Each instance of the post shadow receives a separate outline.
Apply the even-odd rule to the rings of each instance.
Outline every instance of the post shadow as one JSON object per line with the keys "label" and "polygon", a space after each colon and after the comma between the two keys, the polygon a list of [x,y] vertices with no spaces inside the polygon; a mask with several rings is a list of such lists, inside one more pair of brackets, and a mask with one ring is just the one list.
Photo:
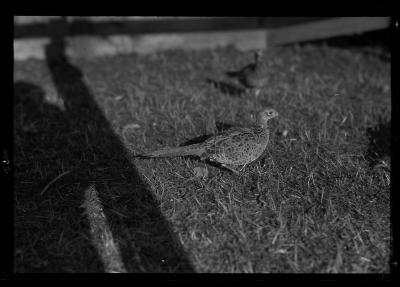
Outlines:
{"label": "post shadow", "polygon": [[[43,102],[43,92],[40,87],[22,82],[16,83],[13,88],[21,94],[35,92],[37,101],[21,101],[31,117],[39,122],[39,133],[32,134],[29,138],[21,139],[26,151],[35,157],[35,150],[50,151],[46,164],[52,167],[48,181],[57,176],[59,170],[70,169],[72,172],[54,183],[41,198],[37,195],[41,192],[36,188],[30,189],[30,199],[38,201],[47,199],[62,217],[62,221],[66,226],[61,226],[59,231],[48,232],[40,241],[50,242],[62,232],[65,239],[71,233],[80,234],[75,240],[76,248],[85,251],[79,255],[83,261],[84,271],[76,266],[77,259],[73,257],[74,251],[64,256],[48,255],[49,266],[43,272],[64,272],[69,269],[75,272],[104,272],[99,256],[90,242],[89,224],[81,206],[83,202],[85,190],[93,183],[97,190],[115,241],[118,243],[123,262],[127,272],[194,272],[191,263],[168,223],[162,214],[149,188],[142,180],[134,164],[130,161],[123,145],[117,137],[83,81],[83,76],[80,70],[69,62],[65,54],[65,42],[63,33],[51,37],[51,42],[45,48],[46,59],[57,93],[64,102],[65,112]],[[53,194],[61,188],[69,193],[60,196],[68,201],[60,201]],[[42,229],[53,225],[49,223],[35,225]],[[17,236],[24,236],[24,228],[21,228]],[[43,244],[41,254],[46,253],[46,244]],[[33,140],[35,144],[35,149],[28,149]],[[21,195],[19,200],[28,200]],[[67,249],[59,254],[69,253]],[[44,209],[38,213],[47,213]],[[31,228],[27,222],[26,228]],[[90,266],[85,263],[92,262]]]}

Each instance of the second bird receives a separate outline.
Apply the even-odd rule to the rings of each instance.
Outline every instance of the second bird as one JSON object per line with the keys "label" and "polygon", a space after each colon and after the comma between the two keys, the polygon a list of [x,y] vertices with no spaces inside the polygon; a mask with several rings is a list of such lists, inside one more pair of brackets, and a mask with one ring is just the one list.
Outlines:
{"label": "second bird", "polygon": [[238,79],[240,83],[248,89],[255,91],[255,95],[258,96],[261,88],[265,86],[268,82],[267,71],[267,66],[261,60],[262,54],[262,50],[255,51],[255,56],[254,63],[249,64],[238,71],[228,72],[225,74],[229,77],[233,77]]}

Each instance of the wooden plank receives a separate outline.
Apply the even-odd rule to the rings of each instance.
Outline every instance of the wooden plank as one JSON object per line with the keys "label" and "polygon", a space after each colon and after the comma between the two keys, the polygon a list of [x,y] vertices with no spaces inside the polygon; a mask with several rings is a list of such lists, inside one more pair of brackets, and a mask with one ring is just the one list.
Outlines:
{"label": "wooden plank", "polygon": [[[143,21],[135,22],[121,22],[109,23],[92,23],[84,21],[88,26],[82,31],[78,20],[68,24],[67,21],[52,21],[48,24],[33,24],[42,29],[36,33],[42,37],[35,37],[31,30],[24,36],[24,32],[14,39],[14,59],[22,60],[31,57],[40,59],[44,58],[43,46],[50,41],[49,36],[57,34],[69,34],[67,52],[70,57],[85,58],[131,52],[147,53],[170,49],[212,49],[232,45],[241,50],[264,49],[268,46],[311,40],[340,35],[364,32],[369,30],[387,28],[391,19],[387,17],[363,17],[333,18],[310,22],[316,18],[305,17],[288,19],[293,23],[290,27],[272,29],[254,28],[232,30],[232,26],[243,24],[236,18],[230,18],[230,22],[220,18],[215,22],[197,18],[192,18],[184,23],[193,23],[184,27],[185,32],[167,32],[168,30],[175,31],[182,22],[176,21],[162,32],[155,33],[168,21],[144,21],[152,25],[146,25]],[[251,26],[258,25],[270,27],[274,25],[279,26],[288,23],[286,18],[264,18],[260,21],[253,17],[250,22]],[[221,22],[225,22],[224,28],[228,29],[216,31],[213,25]],[[210,31],[201,31],[189,32],[195,27],[205,29]],[[246,21],[249,19],[241,17],[241,21]],[[27,26],[32,28],[32,24]],[[96,37],[100,35],[105,37]]]}
{"label": "wooden plank", "polygon": [[[216,18],[198,18],[180,19],[160,18],[149,20],[128,20],[124,21],[118,20],[112,20],[92,21],[94,20],[79,17],[64,23],[68,35],[94,35],[105,36],[117,34],[125,34],[130,35],[158,33],[193,32],[213,31],[236,30],[242,30],[255,29],[259,28],[259,19],[254,17]],[[29,25],[14,25],[14,38],[37,37],[46,37],[51,36],[56,32],[53,23],[60,22],[60,19],[50,19],[50,22],[35,22]]]}
{"label": "wooden plank", "polygon": [[[164,20],[174,20],[197,19],[195,18],[201,19],[208,18],[206,19],[218,18],[222,17],[195,17],[173,16],[65,16],[65,18],[68,22],[72,22],[76,20],[85,20],[95,22],[126,21],[155,21],[163,19]],[[46,23],[52,20],[57,19],[61,19],[63,16],[14,16],[14,23],[19,25],[23,25],[37,23]]]}
{"label": "wooden plank", "polygon": [[14,16],[14,25],[24,25],[38,23],[46,23],[54,19],[57,19],[61,17],[59,16]]}
{"label": "wooden plank", "polygon": [[260,26],[265,28],[267,29],[271,29],[283,27],[300,24],[305,23],[309,23],[326,19],[335,18],[333,17],[263,17],[259,19],[260,23]]}
{"label": "wooden plank", "polygon": [[[265,49],[267,46],[267,32],[263,29],[253,30],[216,32],[198,33],[178,33],[156,34],[129,36],[125,35],[115,35],[104,37],[80,36],[68,37],[67,40],[66,54],[70,57],[75,58],[91,58],[99,56],[110,56],[118,54],[126,54],[134,52],[139,53],[149,53],[171,49],[185,49],[189,50],[204,49],[213,49],[219,47],[225,47],[229,45],[233,45],[240,50]],[[24,60],[29,58],[44,59],[44,46],[50,42],[50,38],[23,38],[21,39],[14,39],[14,60]]]}
{"label": "wooden plank", "polygon": [[50,43],[50,38],[25,38],[23,39],[14,39],[13,44],[13,49],[14,61],[21,61],[29,59],[33,59],[44,60],[45,58],[45,54],[44,47]]}
{"label": "wooden plank", "polygon": [[[167,33],[172,33],[179,32],[183,33],[213,31],[244,30],[266,28],[273,28],[307,22],[317,20],[322,18],[304,17],[295,17],[291,18],[283,17],[269,17],[265,18],[255,17],[150,17],[143,19],[143,17],[66,17],[65,22],[65,28],[69,35],[95,35],[106,36],[116,34],[126,34],[130,35],[134,34]],[[47,37],[56,33],[54,23],[62,21],[61,17],[56,19],[45,17],[43,19],[34,17],[29,25],[29,19],[20,19],[14,18],[15,22],[14,29],[14,38],[37,37]],[[17,23],[23,23],[26,25],[21,25]]]}
{"label": "wooden plank", "polygon": [[384,29],[390,27],[390,17],[344,17],[338,18],[324,20],[302,24],[293,25],[293,26],[271,29],[268,33],[268,45],[271,46],[296,42],[315,40],[323,38],[360,33],[375,30]]}
{"label": "wooden plank", "polygon": [[198,33],[178,33],[168,34],[148,35],[137,37],[131,37],[132,41],[132,50],[143,53],[168,49],[211,49],[219,47],[225,47],[229,45],[233,45],[240,50],[265,49],[267,46],[267,32],[263,29],[254,29],[250,30],[216,32]]}

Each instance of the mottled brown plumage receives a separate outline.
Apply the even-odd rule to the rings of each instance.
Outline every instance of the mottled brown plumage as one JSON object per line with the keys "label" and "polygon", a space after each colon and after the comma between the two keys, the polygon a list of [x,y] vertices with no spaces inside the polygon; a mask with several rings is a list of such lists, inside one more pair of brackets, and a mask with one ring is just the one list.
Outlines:
{"label": "mottled brown plumage", "polygon": [[234,77],[238,79],[241,84],[247,88],[255,91],[256,97],[259,93],[261,88],[267,85],[268,81],[267,72],[267,67],[264,62],[263,64],[260,60],[262,53],[260,50],[255,53],[255,59],[254,63],[252,63],[242,68],[241,70],[233,72],[227,72],[226,74],[230,77]]}
{"label": "mottled brown plumage", "polygon": [[269,131],[267,123],[269,119],[275,117],[279,114],[273,109],[268,108],[262,111],[258,114],[256,125],[248,128],[232,128],[215,135],[204,142],[187,146],[162,149],[143,155],[149,157],[165,157],[186,156],[191,155],[200,157],[203,160],[208,160],[219,163],[232,171],[237,172],[233,167],[236,166],[244,166],[258,159],[263,153],[269,141]]}

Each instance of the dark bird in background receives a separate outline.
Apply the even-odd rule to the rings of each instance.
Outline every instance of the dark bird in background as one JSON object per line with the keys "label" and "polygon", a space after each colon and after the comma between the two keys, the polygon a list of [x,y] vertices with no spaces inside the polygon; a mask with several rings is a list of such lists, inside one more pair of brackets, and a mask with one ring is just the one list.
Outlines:
{"label": "dark bird in background", "polygon": [[226,75],[231,78],[237,78],[240,83],[248,89],[248,91],[254,91],[256,96],[258,96],[260,92],[262,87],[266,86],[268,81],[267,72],[267,66],[261,61],[262,55],[262,50],[256,50],[254,58],[254,63],[249,64],[238,71],[234,71],[226,72]]}

